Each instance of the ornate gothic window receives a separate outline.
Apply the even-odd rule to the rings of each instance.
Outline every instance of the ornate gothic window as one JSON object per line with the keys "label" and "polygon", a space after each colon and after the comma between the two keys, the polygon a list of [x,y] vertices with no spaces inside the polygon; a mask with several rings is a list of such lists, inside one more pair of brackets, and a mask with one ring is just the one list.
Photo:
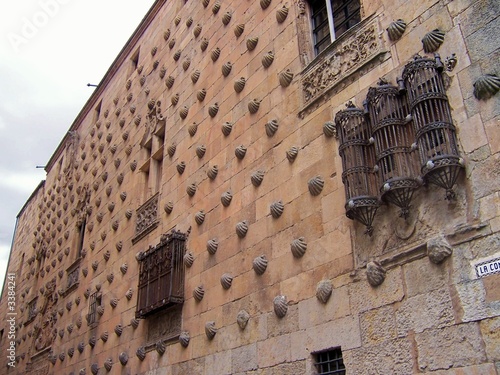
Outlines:
{"label": "ornate gothic window", "polygon": [[150,247],[147,251],[140,253],[138,259],[140,263],[138,294],[138,300],[136,313],[136,317],[143,318],[152,313],[168,307],[178,305],[184,303],[184,267],[183,260],[187,235],[177,231],[172,231],[171,233],[162,235],[160,243],[154,247]]}

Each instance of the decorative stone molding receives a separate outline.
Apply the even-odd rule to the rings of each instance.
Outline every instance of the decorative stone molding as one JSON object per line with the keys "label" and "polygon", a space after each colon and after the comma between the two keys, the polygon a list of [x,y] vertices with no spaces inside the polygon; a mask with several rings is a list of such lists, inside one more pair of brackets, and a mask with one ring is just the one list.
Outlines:
{"label": "decorative stone molding", "polygon": [[159,194],[157,193],[151,198],[142,205],[137,211],[137,218],[135,236],[132,240],[133,245],[141,239],[148,233],[155,229],[159,223],[158,214],[158,210]]}
{"label": "decorative stone molding", "polygon": [[[338,91],[344,88],[346,80],[353,81],[375,66],[379,61],[378,57],[382,56],[386,51],[383,43],[382,30],[377,17],[368,17],[357,25],[351,28],[311,62],[302,73],[301,82],[304,107],[299,113],[299,117],[303,118],[319,106],[321,102],[326,101]],[[302,49],[307,48],[307,42],[301,49],[301,56],[308,55]],[[299,45],[301,40],[299,36]]]}

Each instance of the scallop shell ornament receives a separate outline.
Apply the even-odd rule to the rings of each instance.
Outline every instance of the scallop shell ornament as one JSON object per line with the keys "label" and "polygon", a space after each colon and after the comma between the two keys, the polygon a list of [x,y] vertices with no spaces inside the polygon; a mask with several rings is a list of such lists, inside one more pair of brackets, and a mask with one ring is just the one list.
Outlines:
{"label": "scallop shell ornament", "polygon": [[214,238],[209,240],[208,239],[206,247],[209,254],[214,255],[215,255],[218,249],[219,243],[217,238]]}
{"label": "scallop shell ornament", "polygon": [[185,170],[186,165],[184,161],[182,161],[176,165],[176,168],[179,174],[182,175]]}
{"label": "scallop shell ornament", "polygon": [[163,36],[165,41],[169,41],[168,40],[170,37],[171,33],[170,29],[168,29],[164,32]]}
{"label": "scallop shell ornament", "polygon": [[196,153],[198,157],[198,158],[202,159],[206,152],[206,148],[205,145],[198,145],[196,149]]}
{"label": "scallop shell ornament", "polygon": [[236,319],[237,321],[238,326],[243,330],[245,329],[250,318],[250,316],[248,312],[244,310],[241,310],[238,314]]}
{"label": "scallop shell ornament", "polygon": [[232,284],[233,278],[229,273],[226,273],[222,275],[220,279],[220,282],[223,288],[226,290],[230,288]]}
{"label": "scallop shell ornament", "polygon": [[222,23],[226,26],[228,25],[231,20],[232,16],[230,12],[226,12],[222,17]]}
{"label": "scallop shell ornament", "polygon": [[224,122],[224,123],[221,128],[221,130],[224,136],[229,136],[232,130],[233,124],[230,122]]}
{"label": "scallop shell ornament", "polygon": [[136,352],[136,356],[138,357],[140,361],[144,361],[144,360],[146,357],[146,352],[144,348],[145,347],[139,347]]}
{"label": "scallop shell ornament", "polygon": [[243,34],[245,27],[245,25],[243,24],[239,24],[235,26],[234,31],[235,35],[237,38],[241,36]]}
{"label": "scallop shell ornament", "polygon": [[323,132],[326,137],[335,137],[337,136],[337,132],[335,124],[333,121],[328,121],[324,123],[323,128]]}
{"label": "scallop shell ornament", "polygon": [[232,198],[232,196],[231,192],[227,191],[221,195],[221,202],[224,207],[228,207],[230,205]]}
{"label": "scallop shell ornament", "polygon": [[191,197],[195,195],[197,189],[195,184],[194,183],[189,185],[188,185],[186,189],[187,194]]}
{"label": "scallop shell ornament", "polygon": [[221,51],[219,47],[214,48],[211,53],[211,58],[213,62],[217,61],[220,56]]}
{"label": "scallop shell ornament", "polygon": [[185,266],[189,268],[193,265],[194,261],[194,256],[192,252],[187,252],[184,256],[184,258],[183,258]]}
{"label": "scallop shell ornament", "polygon": [[260,5],[263,10],[264,10],[269,7],[269,4],[270,6],[272,0],[260,0]]}
{"label": "scallop shell ornament", "polygon": [[135,329],[138,328],[139,324],[140,323],[138,319],[134,318],[132,318],[130,322],[131,326]]}
{"label": "scallop shell ornament", "polygon": [[289,9],[285,6],[287,5],[283,5],[283,7],[277,10],[276,14],[276,18],[278,23],[283,23],[286,19],[288,15],[289,11]]}
{"label": "scallop shell ornament", "polygon": [[178,104],[180,97],[178,93],[174,94],[171,98],[171,102],[173,106],[176,106]]}
{"label": "scallop shell ornament", "polygon": [[174,144],[170,144],[172,145],[168,146],[167,151],[168,155],[172,158],[175,153],[176,149],[176,145]]}
{"label": "scallop shell ornament", "polygon": [[164,205],[164,209],[167,214],[170,214],[173,210],[173,203],[174,202],[170,201],[168,202]]}
{"label": "scallop shell ornament", "polygon": [[440,29],[436,29],[428,33],[423,37],[422,41],[424,52],[429,53],[435,52],[440,46],[443,43],[444,39],[445,33],[439,30]]}
{"label": "scallop shell ornament", "polygon": [[273,63],[275,55],[274,54],[272,51],[270,51],[263,55],[262,60],[262,64],[266,69]]}
{"label": "scallop shell ornament", "polygon": [[393,41],[399,40],[405,31],[407,25],[405,21],[401,19],[392,22],[387,29],[388,35],[390,40]]}
{"label": "scallop shell ornament", "polygon": [[206,89],[203,88],[199,90],[198,89],[197,96],[198,101],[202,102],[205,99],[206,95]]}
{"label": "scallop shell ornament", "polygon": [[171,76],[168,76],[166,80],[165,81],[166,86],[170,89],[173,85],[175,81],[175,78]]}
{"label": "scallop shell ornament", "polygon": [[191,137],[193,137],[196,133],[198,128],[198,124],[196,123],[191,124],[188,128],[188,132]]}
{"label": "scallop shell ornament", "polygon": [[292,163],[294,162],[298,154],[299,150],[299,148],[295,146],[293,146],[288,150],[286,152],[286,156],[289,162]]}
{"label": "scallop shell ornament", "polygon": [[232,69],[232,64],[231,62],[227,62],[222,66],[221,70],[224,77],[227,77],[230,73]]}
{"label": "scallop shell ornament", "polygon": [[279,201],[273,202],[270,206],[270,212],[272,217],[275,218],[279,218],[282,214],[284,210],[284,205],[282,201],[281,200]]}
{"label": "scallop shell ornament", "polygon": [[179,111],[179,116],[180,114],[181,119],[185,119],[187,117],[189,110],[190,109],[186,106],[182,106],[184,107]]}
{"label": "scallop shell ornament", "polygon": [[286,315],[288,308],[288,304],[285,296],[281,295],[274,297],[273,303],[274,307],[274,311],[278,318],[282,318]]}
{"label": "scallop shell ornament", "polygon": [[294,239],[291,243],[291,250],[292,254],[295,258],[299,258],[303,256],[305,253],[307,249],[307,242],[306,242],[304,237],[300,237],[296,239]]}
{"label": "scallop shell ornament", "polygon": [[324,181],[321,176],[317,176],[313,178],[311,178],[308,182],[308,188],[311,195],[315,196],[319,195],[322,191],[324,186]]}
{"label": "scallop shell ornament", "polygon": [[119,361],[122,366],[125,366],[128,362],[128,358],[129,360],[128,354],[125,352],[121,352],[119,356]]}
{"label": "scallop shell ornament", "polygon": [[216,116],[218,112],[219,108],[219,104],[217,102],[212,105],[209,106],[208,111],[209,114],[212,118]]}
{"label": "scallop shell ornament", "polygon": [[205,292],[204,288],[201,284],[200,286],[197,286],[193,291],[193,298],[198,302],[199,302],[203,299]]}
{"label": "scallop shell ornament", "polygon": [[248,231],[248,223],[245,219],[245,221],[239,222],[236,225],[236,234],[237,234],[239,238],[244,238],[246,235]]}
{"label": "scallop shell ornament", "polygon": [[448,242],[443,236],[438,236],[440,237],[433,238],[427,241],[427,254],[429,258],[433,263],[438,264],[448,257],[452,254],[452,248]]}
{"label": "scallop shell ornament", "polygon": [[190,340],[190,337],[189,332],[185,331],[183,331],[179,336],[179,343],[180,343],[182,347],[187,348],[189,344]]}
{"label": "scallop shell ornament", "polygon": [[203,38],[201,41],[200,46],[201,51],[204,52],[207,48],[209,44],[209,40],[207,38]]}
{"label": "scallop shell ornament", "polygon": [[256,47],[258,43],[259,39],[258,37],[250,37],[252,38],[248,38],[246,43],[248,51],[253,51]]}
{"label": "scallop shell ornament", "polygon": [[191,63],[191,61],[188,57],[188,59],[184,60],[183,64],[182,67],[183,65],[183,70],[186,71],[189,67]]}
{"label": "scallop shell ornament", "polygon": [[241,145],[237,147],[236,146],[235,152],[235,156],[240,160],[241,160],[245,157],[247,149],[245,146]]}
{"label": "scallop shell ornament", "polygon": [[211,0],[203,0],[202,3],[205,8],[209,5],[210,1]]}
{"label": "scallop shell ornament", "polygon": [[166,346],[164,342],[161,340],[156,343],[155,348],[158,353],[160,356],[164,354],[166,350]]}
{"label": "scallop shell ornament", "polygon": [[234,89],[236,93],[240,93],[244,88],[246,83],[246,79],[243,77],[241,77],[235,81],[234,85]]}
{"label": "scallop shell ornament", "polygon": [[219,1],[217,1],[212,8],[212,12],[215,16],[219,11],[221,6]]}
{"label": "scallop shell ornament", "polygon": [[256,257],[253,261],[253,268],[255,272],[257,275],[261,275],[265,272],[267,268],[268,262],[267,258],[263,255]]}
{"label": "scallop shell ornament", "polygon": [[254,114],[259,110],[260,106],[261,100],[257,99],[252,99],[248,104],[248,109],[251,114]]}
{"label": "scallop shell ornament", "polygon": [[195,214],[195,220],[198,225],[202,225],[205,219],[206,215],[203,210],[201,210]]}
{"label": "scallop shell ornament", "polygon": [[258,170],[251,175],[251,180],[252,184],[256,187],[260,186],[263,180],[264,176],[264,172],[262,170]]}
{"label": "scallop shell ornament", "polygon": [[127,299],[128,300],[130,301],[132,299],[133,295],[133,290],[130,288],[129,288],[126,293],[125,296]]}
{"label": "scallop shell ornament", "polygon": [[208,176],[210,180],[214,180],[217,177],[218,173],[218,169],[217,165],[213,165],[213,166],[209,168],[207,172],[207,176]]}
{"label": "scallop shell ornament", "polygon": [[217,329],[214,321],[210,321],[205,324],[205,332],[208,339],[211,340],[214,338],[217,332]]}
{"label": "scallop shell ornament", "polygon": [[332,284],[330,280],[322,280],[324,281],[320,281],[317,285],[316,292],[316,296],[319,301],[323,303],[327,303],[332,293],[333,289],[333,288]]}
{"label": "scallop shell ornament", "polygon": [[202,26],[199,24],[197,24],[194,29],[193,32],[193,34],[195,37],[196,38],[200,35],[202,30]]}
{"label": "scallop shell ornament", "polygon": [[372,261],[367,264],[366,276],[369,284],[374,287],[381,285],[385,279],[386,273],[386,271],[379,262],[375,261]]}
{"label": "scallop shell ornament", "polygon": [[496,94],[500,89],[500,77],[493,74],[487,74],[478,78],[473,84],[474,88],[473,93],[476,98],[480,100],[485,100],[490,98]]}
{"label": "scallop shell ornament", "polygon": [[290,70],[291,69],[286,69],[286,70],[280,73],[279,76],[278,75],[280,85],[284,88],[289,86],[293,79],[294,75]]}
{"label": "scallop shell ornament", "polygon": [[266,134],[268,137],[272,137],[277,132],[278,128],[278,120],[276,119],[272,119],[274,120],[271,120],[265,124],[265,128]]}
{"label": "scallop shell ornament", "polygon": [[191,79],[193,83],[193,84],[197,82],[198,81],[201,74],[202,73],[198,70],[195,70],[191,75]]}

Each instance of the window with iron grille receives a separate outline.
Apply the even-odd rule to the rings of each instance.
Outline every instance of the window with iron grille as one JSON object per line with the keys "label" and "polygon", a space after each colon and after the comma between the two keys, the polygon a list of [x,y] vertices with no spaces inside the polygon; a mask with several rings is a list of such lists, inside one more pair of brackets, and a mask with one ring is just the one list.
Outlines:
{"label": "window with iron grille", "polygon": [[97,307],[101,305],[101,301],[102,295],[100,292],[96,291],[90,295],[89,302],[89,311],[87,317],[87,321],[89,325],[90,325],[97,322]]}
{"label": "window with iron grille", "polygon": [[171,306],[182,304],[184,301],[184,265],[183,260],[187,235],[177,231],[172,231],[171,233],[162,235],[160,243],[154,247],[151,247],[139,256],[140,268],[139,274],[138,299],[136,317],[143,318],[152,313]]}
{"label": "window with iron grille", "polygon": [[315,53],[318,54],[328,47],[336,38],[361,21],[360,8],[360,0],[312,0],[309,2],[311,13],[311,19]]}
{"label": "window with iron grille", "polygon": [[38,297],[36,297],[28,303],[27,312],[28,310],[28,316],[27,320],[25,324],[26,325],[35,319],[38,311],[37,308],[37,303]]}
{"label": "window with iron grille", "polygon": [[316,368],[318,375],[346,375],[346,370],[343,361],[341,348],[339,347],[319,352],[313,353],[314,358],[315,362],[314,364]]}

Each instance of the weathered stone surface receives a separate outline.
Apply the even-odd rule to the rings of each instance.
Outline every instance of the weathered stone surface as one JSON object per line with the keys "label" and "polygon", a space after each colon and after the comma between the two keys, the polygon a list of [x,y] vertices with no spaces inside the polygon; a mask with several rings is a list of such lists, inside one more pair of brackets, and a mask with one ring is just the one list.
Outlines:
{"label": "weathered stone surface", "polygon": [[386,306],[378,309],[370,310],[360,315],[361,336],[363,345],[374,345],[379,344],[385,341],[392,340],[397,337],[397,328],[395,312],[393,306]]}
{"label": "weathered stone surface", "polygon": [[489,360],[494,361],[500,361],[500,317],[495,317],[495,318],[483,320],[480,324],[480,327],[486,350],[486,354]]}
{"label": "weathered stone surface", "polygon": [[231,360],[232,362],[231,366],[231,370],[233,373],[244,372],[257,369],[258,367],[257,349],[257,345],[258,344],[254,343],[249,345],[239,347],[232,350]]}
{"label": "weathered stone surface", "polygon": [[462,367],[472,365],[480,364],[486,361],[486,355],[478,323],[469,323],[438,329],[432,329],[415,335],[416,346],[418,353],[418,368],[422,371],[430,371],[447,369],[453,367]]}
{"label": "weathered stone surface", "polygon": [[434,264],[426,257],[410,263],[403,266],[403,271],[406,288],[406,296],[411,297],[437,289],[440,289],[446,286],[448,277],[446,267]]}
{"label": "weathered stone surface", "polygon": [[232,355],[231,351],[224,351],[216,353],[206,356],[205,363],[205,373],[210,374],[232,374],[232,368],[231,370],[232,365],[231,360]]}

